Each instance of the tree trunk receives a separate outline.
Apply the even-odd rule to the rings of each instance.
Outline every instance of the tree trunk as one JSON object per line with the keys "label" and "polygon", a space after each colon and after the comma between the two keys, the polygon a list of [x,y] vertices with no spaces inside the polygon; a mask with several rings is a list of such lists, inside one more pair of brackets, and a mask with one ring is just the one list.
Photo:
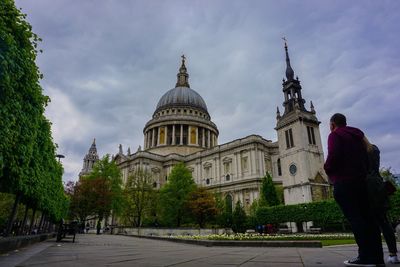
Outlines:
{"label": "tree trunk", "polygon": [[31,234],[32,232],[32,228],[35,222],[35,216],[36,210],[36,206],[34,206],[33,209],[32,215],[31,217],[29,230],[28,234]]}
{"label": "tree trunk", "polygon": [[28,212],[29,208],[28,204],[26,204],[25,209],[25,211],[23,221],[18,231],[17,235],[25,234],[25,228]]}
{"label": "tree trunk", "polygon": [[45,215],[43,211],[42,212],[40,222],[38,228],[38,232],[36,233],[41,233],[41,230],[42,228]]}
{"label": "tree trunk", "polygon": [[9,236],[10,233],[14,222],[17,209],[21,196],[20,192],[15,195],[15,199],[12,211],[9,217],[6,229],[4,235],[5,237]]}
{"label": "tree trunk", "polygon": [[47,229],[48,222],[48,218],[47,215],[45,215],[44,222],[43,221],[42,231],[40,232],[45,233],[46,233]]}

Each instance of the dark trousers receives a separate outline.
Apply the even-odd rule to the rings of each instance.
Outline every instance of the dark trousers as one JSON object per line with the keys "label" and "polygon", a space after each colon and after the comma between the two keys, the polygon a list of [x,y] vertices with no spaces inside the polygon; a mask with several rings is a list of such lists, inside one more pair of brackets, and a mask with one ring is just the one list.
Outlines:
{"label": "dark trousers", "polygon": [[359,256],[362,261],[369,263],[383,263],[383,257],[382,242],[379,227],[369,206],[366,184],[359,180],[355,181],[337,182],[334,186],[334,197],[351,226],[354,236],[359,248]]}
{"label": "dark trousers", "polygon": [[394,232],[394,230],[391,224],[388,219],[386,210],[385,208],[381,210],[376,212],[376,217],[379,225],[388,247],[389,253],[394,254],[398,253],[397,252],[397,248],[396,239]]}

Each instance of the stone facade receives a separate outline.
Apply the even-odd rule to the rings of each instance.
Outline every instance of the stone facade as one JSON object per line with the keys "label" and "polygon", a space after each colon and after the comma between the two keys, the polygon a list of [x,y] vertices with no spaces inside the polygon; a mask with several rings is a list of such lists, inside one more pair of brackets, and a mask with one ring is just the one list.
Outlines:
{"label": "stone facade", "polygon": [[197,92],[190,88],[188,80],[189,76],[186,69],[184,56],[178,73],[176,87],[168,91],[161,98],[151,119],[144,127],[144,150],[139,148],[137,152],[124,154],[121,146],[114,159],[122,172],[124,184],[129,175],[139,168],[146,170],[152,173],[154,179],[153,186],[158,189],[164,184],[168,182],[168,176],[175,164],[182,161],[191,170],[194,180],[197,184],[205,187],[214,192],[220,193],[234,205],[239,199],[246,209],[259,197],[262,177],[268,172],[272,175],[274,183],[283,185],[285,204],[291,204],[309,202],[327,198],[329,194],[329,186],[323,168],[324,159],[319,128],[319,124],[313,104],[309,112],[304,106],[305,101],[301,95],[301,89],[299,78],[293,79],[294,72],[290,65],[288,50],[285,44],[287,66],[286,73],[287,80],[283,80],[284,106],[285,110],[282,116],[277,108],[277,123],[276,128],[278,139],[275,143],[257,135],[252,135],[223,144],[218,144],[218,138],[219,132],[216,125],[212,121],[205,102]]}

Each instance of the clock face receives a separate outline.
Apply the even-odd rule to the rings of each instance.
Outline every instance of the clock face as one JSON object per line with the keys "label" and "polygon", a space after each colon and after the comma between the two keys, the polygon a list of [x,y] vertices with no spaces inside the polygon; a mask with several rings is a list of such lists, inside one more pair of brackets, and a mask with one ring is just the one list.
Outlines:
{"label": "clock face", "polygon": [[291,175],[295,175],[297,171],[297,166],[295,164],[291,164],[289,167],[289,171]]}

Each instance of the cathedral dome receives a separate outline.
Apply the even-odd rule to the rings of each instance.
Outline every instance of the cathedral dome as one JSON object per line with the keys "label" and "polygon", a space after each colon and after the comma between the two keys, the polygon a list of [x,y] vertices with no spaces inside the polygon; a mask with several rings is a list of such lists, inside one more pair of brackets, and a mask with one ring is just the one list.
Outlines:
{"label": "cathedral dome", "polygon": [[162,109],[172,107],[177,107],[181,106],[190,107],[196,108],[201,110],[204,112],[208,113],[207,107],[205,102],[201,96],[197,92],[192,89],[188,87],[177,87],[170,90],[163,95],[159,101],[156,108],[156,112]]}
{"label": "cathedral dome", "polygon": [[190,88],[187,70],[185,64],[185,57],[182,55],[182,63],[177,76],[177,82],[174,88],[167,91],[160,99],[151,120],[147,122],[143,130],[144,136],[144,150],[149,151],[155,154],[164,155],[174,154],[183,155],[189,155],[218,145],[218,130],[216,125],[212,122],[204,99],[194,90]]}

